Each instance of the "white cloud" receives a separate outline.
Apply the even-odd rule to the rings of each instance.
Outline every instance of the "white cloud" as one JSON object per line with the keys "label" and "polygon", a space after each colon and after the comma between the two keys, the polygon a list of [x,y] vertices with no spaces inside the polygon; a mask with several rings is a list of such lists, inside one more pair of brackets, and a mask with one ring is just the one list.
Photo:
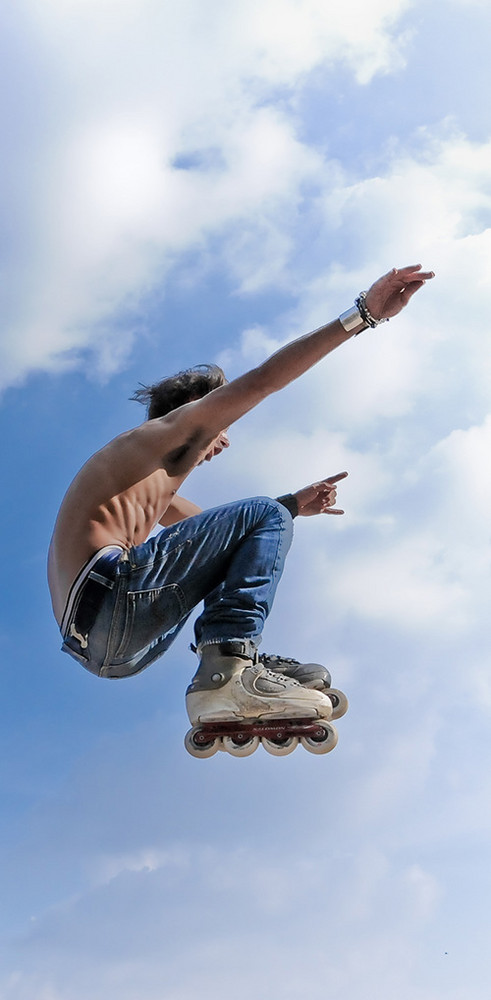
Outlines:
{"label": "white cloud", "polygon": [[[412,303],[411,345],[405,337],[406,320],[399,320],[398,344],[387,331],[369,346],[361,343],[340,391],[335,383],[329,387],[341,419],[365,421],[372,415],[397,416],[411,409],[416,387],[431,394],[442,386],[441,369],[430,365],[436,345],[444,339],[446,355],[453,363],[464,333],[473,348],[466,363],[484,387],[491,363],[476,364],[480,318],[485,305],[491,236],[490,143],[474,144],[449,129],[433,141],[421,131],[416,154],[389,151],[384,176],[357,179],[297,138],[297,124],[287,105],[261,104],[273,84],[302,85],[304,73],[341,50],[336,40],[350,26],[350,45],[363,45],[351,27],[351,3],[334,16],[318,3],[283,5],[282,30],[275,34],[276,1],[263,5],[234,5],[233,12],[217,3],[204,26],[195,2],[179,8],[129,5],[116,17],[117,4],[105,3],[101,12],[86,4],[35,6],[39,48],[50,54],[52,78],[44,96],[53,121],[47,142],[35,150],[37,165],[25,218],[20,203],[26,192],[19,188],[13,200],[28,241],[7,266],[10,324],[3,349],[3,377],[5,384],[33,368],[76,363],[81,350],[92,344],[102,370],[111,372],[123,362],[132,345],[132,329],[118,329],[116,352],[110,333],[114,316],[162,281],[185,249],[206,245],[209,234],[221,234],[224,264],[244,292],[271,285],[295,291],[299,306],[288,321],[294,330],[315,326],[344,306],[345,299],[389,264],[421,256],[437,270],[438,282],[420,307]],[[364,51],[379,56],[390,48],[389,7],[372,1],[369,34],[365,17],[353,22],[362,29]],[[331,248],[329,266],[317,274],[310,258],[308,279],[298,257],[302,228],[313,226]],[[61,96],[64,85],[72,102],[69,110]],[[183,65],[176,55],[185,49],[190,59]],[[370,380],[363,376],[371,353]]]}
{"label": "white cloud", "polygon": [[[364,816],[375,815],[378,828],[385,822],[389,825],[395,811],[406,802],[412,800],[429,782],[432,766],[437,755],[437,738],[443,724],[442,715],[426,696],[430,684],[418,673],[417,692],[413,673],[410,681],[396,676],[392,679],[379,677],[372,682],[382,709],[390,704],[397,705],[397,724],[394,731],[379,734],[371,768],[361,781],[357,799],[353,804],[356,822],[362,822]],[[386,690],[385,696],[381,693],[384,686]],[[391,728],[388,722],[386,730]],[[390,743],[390,752],[386,751]]]}
{"label": "white cloud", "polygon": [[[80,350],[90,344],[96,353],[114,315],[159,282],[183,250],[202,245],[209,233],[226,234],[228,263],[245,290],[284,280],[284,266],[290,250],[288,219],[302,195],[303,184],[320,174],[320,157],[296,138],[296,124],[288,109],[264,105],[276,88],[301,86],[305,76],[319,63],[344,60],[364,82],[377,72],[390,70],[398,62],[401,42],[393,32],[394,23],[408,3],[371,0],[369,18],[365,6],[352,0],[333,11],[317,0],[299,4],[293,0],[207,4],[205,18],[200,2],[173,3],[59,3],[41,4],[32,0],[22,10],[43,72],[36,101],[17,122],[36,168],[28,177],[15,158],[27,159],[24,145],[12,151],[12,174],[16,176],[6,209],[24,240],[6,264],[10,323],[3,348],[2,377],[5,385],[35,368],[75,363]],[[123,356],[131,345],[131,331],[119,331]],[[27,78],[32,68],[27,63],[22,70]],[[109,371],[119,363],[113,357]]]}
{"label": "white cloud", "polygon": [[[418,294],[405,313],[374,333],[369,331],[341,349],[302,380],[306,388],[295,398],[305,404],[309,415],[317,419],[327,410],[331,430],[372,434],[378,421],[412,416],[418,423],[418,410],[439,425],[444,418],[450,428],[481,417],[487,406],[491,364],[482,316],[486,316],[491,252],[491,143],[477,144],[449,131],[432,141],[422,132],[418,151],[389,157],[385,175],[352,182],[347,171],[326,162],[326,177],[318,178],[317,195],[310,204],[311,219],[319,218],[324,241],[330,245],[329,262],[320,269],[316,260],[307,276],[300,253],[292,250],[284,273],[298,301],[292,312],[277,319],[272,330],[246,331],[240,351],[226,351],[223,362],[234,373],[255,364],[286,340],[328,321],[349,305],[355,294],[391,266],[420,262],[436,271],[436,279]],[[279,401],[285,420],[292,419],[291,408]]]}
{"label": "white cloud", "polygon": [[[325,517],[298,525],[298,572],[306,582],[306,604],[322,615],[322,607],[410,632],[439,633],[444,621],[446,635],[479,634],[486,619],[490,584],[491,540],[489,513],[491,506],[491,416],[465,430],[457,427],[438,440],[438,427],[452,427],[458,419],[459,404],[454,404],[458,368],[445,372],[446,344],[434,344],[442,386],[439,396],[428,403],[424,379],[414,376],[421,360],[413,342],[394,328],[393,340],[376,341],[377,334],[367,334],[361,356],[361,341],[349,345],[313,373],[265,403],[231,431],[232,448],[226,457],[227,477],[221,485],[229,491],[218,500],[256,493],[277,494],[296,489],[323,476],[347,470],[351,476],[338,487],[338,505],[347,511],[345,517],[327,525]],[[249,368],[276,345],[257,329],[243,343],[240,366]],[[213,470],[195,482],[203,506],[216,502],[216,476]],[[466,372],[466,392],[474,401],[472,371]],[[468,362],[480,383],[479,357]],[[399,423],[411,400],[412,422]],[[344,550],[332,573],[333,548]],[[393,369],[397,372],[396,387],[390,381]],[[236,359],[228,352],[232,368],[238,367]],[[324,582],[311,588],[309,578]],[[418,406],[422,408],[421,424],[418,419]],[[468,408],[463,400],[461,417]],[[345,421],[346,431],[337,430]]]}
{"label": "white cloud", "polygon": [[459,631],[469,623],[472,607],[472,592],[467,591],[461,580],[453,578],[452,567],[446,564],[445,551],[442,541],[425,534],[419,534],[398,540],[393,538],[391,543],[370,546],[370,550],[345,559],[336,576],[335,587],[329,596],[333,604],[356,609],[355,613],[373,620],[383,621],[400,629],[412,631],[416,628],[439,630],[442,619],[448,620],[448,632]]}
{"label": "white cloud", "polygon": [[454,537],[462,527],[468,540],[485,548],[490,536],[489,513],[491,506],[491,469],[489,459],[491,452],[491,415],[488,415],[480,426],[472,426],[466,430],[456,429],[433,448],[424,463],[426,473],[431,470],[438,475],[441,513],[451,535]]}
{"label": "white cloud", "polygon": [[[205,258],[208,238],[219,234],[223,265],[243,292],[274,286],[294,292],[299,306],[286,321],[285,334],[317,325],[341,309],[358,288],[391,264],[422,257],[437,270],[437,282],[420,304],[411,305],[412,320],[399,319],[397,338],[391,331],[361,339],[341,386],[333,379],[329,391],[341,421],[364,423],[374,416],[397,416],[409,412],[417,392],[436,393],[450,380],[453,393],[461,373],[462,336],[471,348],[462,363],[485,394],[491,367],[480,345],[481,319],[487,307],[488,263],[491,251],[491,143],[471,143],[447,125],[435,139],[422,132],[410,138],[411,155],[402,145],[388,149],[384,175],[358,178],[299,138],[299,124],[288,102],[268,102],[276,87],[300,88],[314,66],[343,57],[370,73],[390,69],[399,44],[393,25],[408,5],[371,1],[369,18],[366,5],[347,3],[334,11],[317,2],[281,2],[282,16],[278,18],[278,2],[207,5],[206,20],[199,4],[117,4],[108,1],[98,6],[76,2],[27,5],[40,59],[49,60],[35,112],[50,125],[39,135],[25,113],[18,126],[32,137],[29,155],[37,167],[27,180],[12,151],[12,171],[18,175],[4,210],[22,236],[5,266],[6,316],[1,368],[4,385],[35,368],[76,365],[84,348],[91,347],[101,372],[111,373],[123,364],[132,346],[133,328],[114,319],[159,283],[190,247],[200,247]],[[329,251],[329,265],[321,269],[302,247],[310,231]],[[438,344],[445,352],[446,366],[432,364]]]}
{"label": "white cloud", "polygon": [[[138,69],[144,69],[146,75],[153,70],[152,61],[159,51],[164,52],[174,66],[181,57],[176,52],[176,43],[180,44],[180,52],[185,50],[184,42],[193,45],[193,56],[210,69],[211,80],[216,83],[215,69],[217,61],[233,73],[238,63],[241,76],[245,70],[250,81],[256,77],[274,85],[291,81],[326,59],[346,62],[365,81],[377,71],[385,71],[401,63],[405,37],[393,36],[391,30],[403,12],[412,6],[410,0],[370,0],[369,7],[360,0],[348,0],[341,6],[328,8],[319,0],[238,0],[232,7],[221,0],[209,0],[205,9],[195,0],[184,0],[178,10],[171,1],[143,0],[126,0],[124,6],[117,0],[86,1],[82,0],[52,0],[48,4],[33,0],[27,5],[37,18],[40,29],[55,34],[55,45],[92,33],[96,57],[103,45],[106,55],[111,38],[129,44],[140,37],[147,46],[145,53],[137,50]],[[86,53],[77,52],[85,65]]]}
{"label": "white cloud", "polygon": [[[388,487],[391,477],[375,453],[357,449],[348,443],[344,434],[324,428],[317,420],[309,424],[307,404],[297,427],[283,422],[283,408],[278,409],[278,399],[272,399],[230,430],[231,447],[222,461],[224,476],[220,484],[223,489],[234,490],[228,499],[253,493],[280,494],[295,490],[327,476],[349,471],[349,477],[338,485],[339,506],[349,508],[349,520],[351,525],[365,521],[368,515],[365,508],[377,503],[381,493]],[[199,469],[193,481],[193,490],[200,494],[200,503],[217,490],[216,469]],[[298,413],[297,397],[286,400],[286,409],[293,411],[292,425]],[[334,518],[327,516],[320,519],[324,523]],[[380,512],[382,523],[386,523],[384,513]],[[345,527],[340,517],[338,526]],[[313,518],[310,526],[319,519]],[[304,402],[301,393],[300,406]]]}
{"label": "white cloud", "polygon": [[487,0],[450,0],[450,2],[456,6],[471,7],[483,8],[486,12],[489,12],[489,6]]}
{"label": "white cloud", "polygon": [[414,910],[414,914],[417,919],[426,921],[433,915],[435,908],[440,896],[440,888],[438,882],[432,874],[423,870],[419,864],[414,864],[408,870],[405,876],[405,880],[410,893],[411,903]]}
{"label": "white cloud", "polygon": [[91,859],[90,868],[92,884],[97,886],[106,884],[125,872],[153,872],[163,868],[184,869],[189,865],[189,857],[183,849],[162,850],[161,848],[147,847],[142,847],[135,851],[103,855]]}
{"label": "white cloud", "polygon": [[[331,608],[395,626],[403,631],[426,630],[438,634],[444,621],[446,635],[470,632],[478,636],[486,620],[491,579],[491,534],[489,526],[489,512],[491,505],[491,475],[489,467],[491,420],[488,416],[481,426],[455,431],[433,447],[419,463],[407,471],[398,485],[399,464],[392,468],[382,453],[368,452],[362,463],[346,449],[346,467],[353,465],[354,483],[347,482],[340,485],[340,497],[348,515],[343,525],[345,550],[333,580],[329,570],[329,544],[322,545],[320,526],[314,525],[318,545],[315,556],[317,576],[326,581],[324,598]],[[364,539],[351,542],[351,532],[362,523],[365,529]],[[388,450],[394,450],[389,437]]]}

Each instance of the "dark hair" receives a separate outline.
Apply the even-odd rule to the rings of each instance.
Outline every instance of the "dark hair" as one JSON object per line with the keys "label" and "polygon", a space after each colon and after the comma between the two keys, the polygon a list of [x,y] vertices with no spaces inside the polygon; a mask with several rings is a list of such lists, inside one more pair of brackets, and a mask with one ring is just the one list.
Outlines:
{"label": "dark hair", "polygon": [[200,399],[216,388],[226,384],[226,379],[223,371],[219,366],[212,364],[200,364],[163,379],[155,384],[148,386],[141,384],[130,398],[147,406],[147,418],[152,419],[163,416],[184,404],[196,399]]}

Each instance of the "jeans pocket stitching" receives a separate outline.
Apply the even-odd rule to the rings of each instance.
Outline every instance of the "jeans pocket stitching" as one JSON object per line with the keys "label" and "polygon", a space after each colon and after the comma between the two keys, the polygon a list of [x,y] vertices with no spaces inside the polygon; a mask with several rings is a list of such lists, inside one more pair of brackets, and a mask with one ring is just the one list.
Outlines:
{"label": "jeans pocket stitching", "polygon": [[[179,610],[179,620],[188,613],[186,602],[181,588],[176,584],[168,584],[162,587],[127,592],[124,604],[125,612],[124,624],[121,639],[114,653],[111,657],[111,660],[119,659],[124,656],[128,648],[133,632],[136,614],[138,599],[144,596],[150,598],[150,603],[155,603],[158,598],[166,592],[171,593],[177,602]],[[162,631],[161,635],[164,635],[168,628]],[[143,643],[141,648],[144,649],[147,643]]]}

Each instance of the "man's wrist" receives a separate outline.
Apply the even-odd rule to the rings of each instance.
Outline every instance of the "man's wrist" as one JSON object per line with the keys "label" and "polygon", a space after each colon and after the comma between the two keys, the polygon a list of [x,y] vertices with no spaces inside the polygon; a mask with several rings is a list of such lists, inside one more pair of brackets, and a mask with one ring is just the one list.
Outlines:
{"label": "man's wrist", "polygon": [[369,310],[366,300],[367,292],[362,290],[355,301],[355,306],[357,307],[364,322],[373,329],[377,327],[380,323],[388,322],[388,318],[381,318],[377,319],[373,317]]}
{"label": "man's wrist", "polygon": [[296,496],[293,494],[285,494],[287,495],[280,496],[276,498],[278,502],[284,506],[290,513],[293,519],[298,515],[298,502]]}
{"label": "man's wrist", "polygon": [[[339,316],[339,321],[347,333],[353,332],[355,336],[365,330],[369,327],[373,329],[381,323],[389,321],[386,318],[377,319],[373,317],[368,308],[366,301],[366,292],[362,291],[356,299],[354,305]],[[360,330],[356,328],[361,326]]]}
{"label": "man's wrist", "polygon": [[340,315],[339,320],[346,332],[355,334],[356,335],[366,329],[368,325],[363,319],[357,304],[355,304]]}

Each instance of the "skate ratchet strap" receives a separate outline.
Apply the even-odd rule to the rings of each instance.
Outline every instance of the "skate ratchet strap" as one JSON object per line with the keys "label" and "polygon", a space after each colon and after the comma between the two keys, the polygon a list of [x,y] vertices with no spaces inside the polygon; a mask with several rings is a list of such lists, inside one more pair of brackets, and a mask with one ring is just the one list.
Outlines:
{"label": "skate ratchet strap", "polygon": [[248,639],[226,639],[206,642],[205,641],[197,647],[191,644],[190,649],[200,655],[205,646],[215,645],[223,656],[239,657],[251,660],[255,663],[257,659],[257,647],[255,641]]}
{"label": "skate ratchet strap", "polygon": [[253,641],[246,639],[248,640],[228,640],[219,644],[220,651],[223,655],[230,656],[237,656],[255,661],[257,654],[257,648]]}

